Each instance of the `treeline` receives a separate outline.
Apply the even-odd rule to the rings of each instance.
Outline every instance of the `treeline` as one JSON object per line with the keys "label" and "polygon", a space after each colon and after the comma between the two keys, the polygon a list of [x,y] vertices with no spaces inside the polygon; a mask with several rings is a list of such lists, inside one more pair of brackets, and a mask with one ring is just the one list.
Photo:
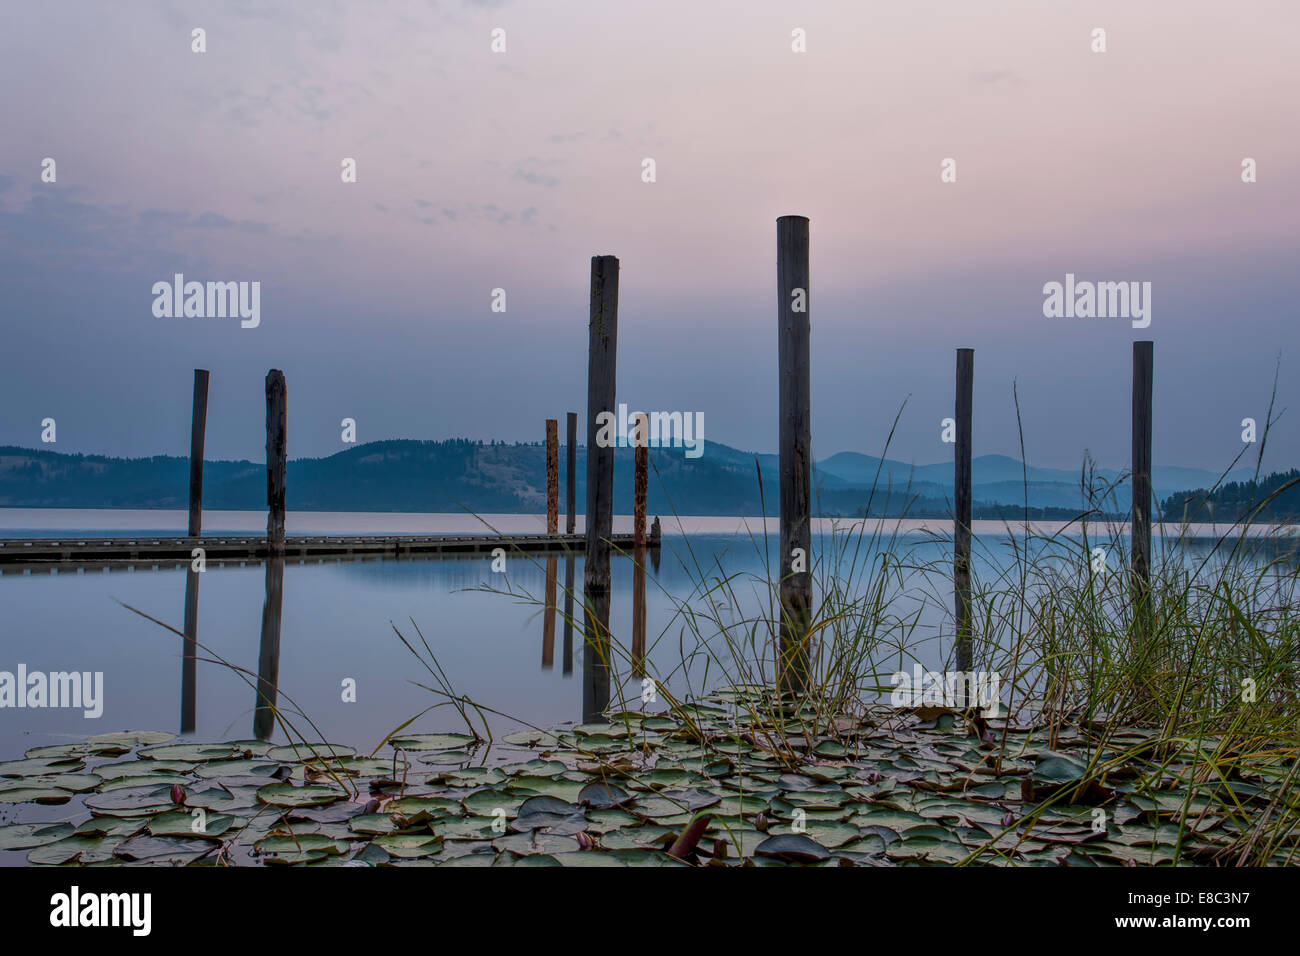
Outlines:
{"label": "treeline", "polygon": [[1300,469],[1273,473],[1256,481],[1226,483],[1213,490],[1201,489],[1173,494],[1162,503],[1162,514],[1165,522],[1206,522],[1233,523],[1255,515],[1253,520],[1274,523],[1295,523],[1300,516]]}

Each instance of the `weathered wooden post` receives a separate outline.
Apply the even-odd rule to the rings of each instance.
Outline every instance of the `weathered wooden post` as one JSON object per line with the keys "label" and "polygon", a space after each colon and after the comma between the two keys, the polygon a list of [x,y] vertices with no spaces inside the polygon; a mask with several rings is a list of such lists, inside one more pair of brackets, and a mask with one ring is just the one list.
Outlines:
{"label": "weathered wooden post", "polygon": [[268,552],[273,555],[285,553],[285,520],[287,445],[286,385],[284,374],[281,370],[271,369],[266,376],[266,439],[268,516],[267,535]]}
{"label": "weathered wooden post", "polygon": [[[547,534],[552,536],[558,534],[558,420],[548,419],[546,425]],[[552,555],[546,560],[546,594],[544,610],[543,669],[550,669],[553,665],[555,631],[556,581],[557,559]]]}
{"label": "weathered wooden post", "polygon": [[633,620],[632,652],[635,676],[644,676],[644,667],[646,632],[646,612],[645,603],[646,571],[645,564],[647,544],[646,523],[648,480],[648,462],[649,418],[644,413],[638,416],[635,426],[634,471]]}
{"label": "weathered wooden post", "polygon": [[801,216],[784,216],[777,219],[779,414],[780,601],[782,617],[780,631],[780,682],[782,691],[801,691],[806,684],[808,655],[808,630],[811,618],[810,516],[810,416],[809,219]]}
{"label": "weathered wooden post", "polygon": [[567,414],[566,455],[566,533],[574,534],[576,530],[576,455],[577,433],[577,413],[571,411]]}
{"label": "weathered wooden post", "polygon": [[[577,412],[568,412],[566,424],[566,532],[573,535],[576,531],[576,476]],[[565,676],[571,675],[573,670],[572,651],[575,574],[575,558],[573,552],[566,546],[564,627],[562,671]]]}
{"label": "weathered wooden post", "polygon": [[1132,494],[1131,581],[1135,627],[1140,646],[1145,650],[1151,637],[1150,577],[1151,557],[1151,506],[1153,345],[1153,341],[1134,341],[1133,346],[1132,404]]}
{"label": "weathered wooden post", "polygon": [[[955,421],[956,426],[954,462],[954,576],[956,639],[956,670],[965,673],[972,671],[971,598],[970,560],[971,556],[972,459],[973,370],[974,349],[962,348],[957,350],[956,368]],[[968,704],[964,699],[957,704],[964,707]],[[962,680],[958,686],[965,687],[967,682]]]}
{"label": "weathered wooden post", "polygon": [[[194,369],[190,461],[189,504],[187,535],[192,538],[199,537],[202,532],[202,493],[207,397],[210,371],[204,369]],[[199,572],[191,566],[187,569],[184,614],[184,639],[181,696],[182,700],[181,733],[194,732],[196,719],[196,683],[197,603],[199,595]]]}
{"label": "weathered wooden post", "polygon": [[547,535],[556,535],[558,531],[558,420],[546,419],[546,470],[547,492]]}
{"label": "weathered wooden post", "polygon": [[[591,274],[587,418],[586,545],[584,576],[585,647],[584,652],[584,720],[596,720],[608,705],[610,695],[609,648],[610,557],[608,544],[612,533],[614,458],[614,440],[601,441],[598,417],[615,414],[619,262],[615,256],[596,256],[591,259]],[[607,426],[606,438],[612,433]]]}
{"label": "weathered wooden post", "polygon": [[188,536],[195,537],[201,535],[203,464],[209,371],[204,369],[194,369],[191,439]]}

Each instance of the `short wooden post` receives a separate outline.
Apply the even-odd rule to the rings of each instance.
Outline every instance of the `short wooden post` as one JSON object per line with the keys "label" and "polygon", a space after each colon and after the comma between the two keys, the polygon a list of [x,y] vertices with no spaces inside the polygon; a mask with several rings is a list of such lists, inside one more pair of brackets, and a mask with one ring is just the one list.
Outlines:
{"label": "short wooden post", "polygon": [[577,413],[571,411],[567,414],[566,453],[566,532],[573,535],[576,531],[576,457],[577,435]]}
{"label": "short wooden post", "polygon": [[188,537],[197,537],[201,535],[202,492],[206,413],[209,376],[209,370],[195,368],[194,373],[191,436]]}
{"label": "short wooden post", "polygon": [[587,423],[586,550],[584,565],[584,720],[595,720],[608,707],[610,696],[609,643],[610,577],[609,540],[612,534],[614,449],[612,441],[603,445],[597,440],[600,431],[598,416],[615,413],[616,387],[617,320],[619,263],[615,256],[593,256],[591,266]]}
{"label": "short wooden post", "polygon": [[782,216],[777,221],[779,417],[780,599],[782,617],[780,631],[780,682],[782,691],[801,691],[807,682],[808,630],[811,618],[810,415],[809,219],[801,216]]}
{"label": "short wooden post", "polygon": [[546,419],[546,470],[547,492],[547,535],[554,535],[558,533],[558,420]]}
{"label": "short wooden post", "polygon": [[267,502],[268,506],[267,544],[269,554],[283,554],[285,546],[285,519],[287,444],[286,386],[284,374],[281,370],[271,369],[266,376],[266,409]]}
{"label": "short wooden post", "polygon": [[1141,647],[1146,649],[1151,636],[1150,580],[1152,519],[1151,508],[1153,346],[1153,341],[1134,341],[1133,346],[1132,404],[1132,498],[1131,575],[1135,628]]}
{"label": "short wooden post", "polygon": [[[973,370],[974,349],[962,348],[957,350],[955,409],[956,437],[954,459],[954,576],[956,639],[956,669],[964,673],[972,670],[971,599],[971,577],[970,570],[971,548]],[[967,682],[963,681],[958,684],[964,688]],[[964,699],[958,706],[966,706]]]}

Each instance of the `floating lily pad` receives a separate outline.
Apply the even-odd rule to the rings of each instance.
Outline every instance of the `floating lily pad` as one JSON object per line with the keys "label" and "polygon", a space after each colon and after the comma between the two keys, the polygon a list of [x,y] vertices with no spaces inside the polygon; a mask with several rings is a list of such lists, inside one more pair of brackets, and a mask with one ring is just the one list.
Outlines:
{"label": "floating lily pad", "polygon": [[459,733],[427,733],[401,736],[390,738],[388,742],[394,749],[417,751],[434,751],[457,750],[478,742],[475,737]]}
{"label": "floating lily pad", "polygon": [[754,850],[755,856],[777,858],[785,861],[803,863],[816,863],[829,859],[830,855],[826,848],[807,836],[800,834],[779,834],[765,838]]}
{"label": "floating lily pad", "polygon": [[37,823],[35,824],[13,824],[0,826],[0,851],[29,849],[53,843],[73,835],[74,827],[67,823]]}
{"label": "floating lily pad", "polygon": [[263,802],[274,806],[291,807],[299,807],[327,805],[347,795],[337,788],[316,785],[294,786],[288,783],[275,783],[258,788],[257,797]]}
{"label": "floating lily pad", "polygon": [[[174,811],[160,814],[150,819],[147,825],[149,832],[155,837],[175,837],[185,839],[218,839],[230,829],[235,819],[232,815],[207,813],[199,816],[190,811]],[[194,829],[202,823],[202,829]]]}

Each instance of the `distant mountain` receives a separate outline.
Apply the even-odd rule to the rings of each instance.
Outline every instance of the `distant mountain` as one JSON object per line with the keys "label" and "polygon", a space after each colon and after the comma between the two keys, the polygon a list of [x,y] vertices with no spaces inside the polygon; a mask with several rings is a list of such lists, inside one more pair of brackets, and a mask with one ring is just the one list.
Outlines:
{"label": "distant mountain", "polygon": [[[387,440],[351,447],[325,458],[292,459],[288,464],[287,505],[297,511],[537,513],[545,510],[545,450],[541,444],[512,444],[456,439],[442,442]],[[121,508],[186,508],[189,466],[187,458],[168,456],[132,459],[66,453],[0,446],[0,507]],[[756,455],[711,441],[702,457],[689,460],[681,449],[652,449],[648,509],[659,515],[776,515],[778,495],[778,460],[776,455]],[[900,515],[931,517],[951,514],[952,463],[917,466],[845,451],[814,464],[813,512],[824,515]],[[244,460],[204,462],[204,506],[216,510],[258,510],[265,506],[265,465]],[[1025,488],[1021,463],[1003,455],[978,456],[973,462],[975,516],[1004,516],[1024,507]],[[1069,517],[1083,509],[1078,473],[1032,467],[1028,469],[1031,517]],[[1163,500],[1183,488],[1214,484],[1219,476],[1198,470],[1157,468],[1157,492]],[[615,449],[615,499],[620,513],[632,510],[633,449]],[[585,499],[585,447],[578,447],[576,476],[579,507]],[[1171,490],[1160,487],[1172,474],[1196,478]],[[1126,511],[1126,495],[1119,495],[1111,512]],[[562,507],[565,452],[560,450]]]}

